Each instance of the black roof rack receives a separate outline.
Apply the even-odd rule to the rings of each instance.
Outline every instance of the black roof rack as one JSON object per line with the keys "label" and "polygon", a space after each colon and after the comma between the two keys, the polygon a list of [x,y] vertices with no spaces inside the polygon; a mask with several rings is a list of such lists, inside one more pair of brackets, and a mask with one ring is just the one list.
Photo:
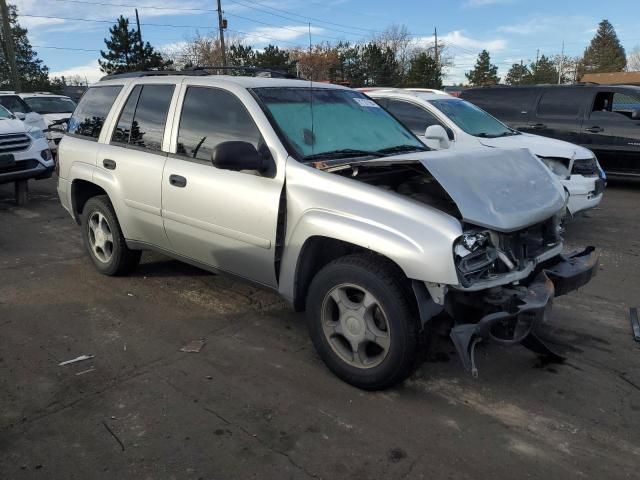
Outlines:
{"label": "black roof rack", "polygon": [[126,78],[134,78],[150,76],[185,75],[186,76],[200,76],[217,75],[226,74],[221,72],[238,71],[250,73],[256,76],[271,78],[287,78],[294,79],[298,77],[287,72],[265,68],[246,66],[196,66],[186,68],[182,70],[135,71],[107,75],[101,78],[100,81],[106,80]]}

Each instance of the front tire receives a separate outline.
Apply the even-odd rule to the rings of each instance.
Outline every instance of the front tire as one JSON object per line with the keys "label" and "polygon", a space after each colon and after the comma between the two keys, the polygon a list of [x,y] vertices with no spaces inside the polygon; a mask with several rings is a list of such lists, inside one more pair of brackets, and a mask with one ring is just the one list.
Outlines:
{"label": "front tire", "polygon": [[325,266],[314,278],[309,289],[307,299],[307,313],[311,339],[319,355],[332,372],[347,383],[366,390],[379,390],[388,388],[402,381],[411,374],[417,362],[419,343],[419,326],[413,303],[403,283],[402,271],[383,258],[368,254],[341,257]]}
{"label": "front tire", "polygon": [[112,276],[125,275],[133,271],[140,261],[141,251],[128,249],[114,210],[108,196],[102,195],[90,198],[83,208],[81,219],[82,235],[85,248],[95,267],[102,274]]}

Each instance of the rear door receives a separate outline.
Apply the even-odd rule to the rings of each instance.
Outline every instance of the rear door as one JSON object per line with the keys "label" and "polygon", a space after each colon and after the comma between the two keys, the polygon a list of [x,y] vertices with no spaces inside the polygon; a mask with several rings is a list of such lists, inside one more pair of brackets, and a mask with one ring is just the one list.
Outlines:
{"label": "rear door", "polygon": [[526,129],[529,123],[529,118],[534,101],[537,95],[537,90],[532,87],[502,87],[498,88],[476,89],[462,92],[461,97],[486,111],[512,128],[520,130]]}
{"label": "rear door", "polygon": [[551,87],[540,89],[542,91],[533,114],[529,116],[529,121],[527,126],[519,129],[522,131],[567,141],[573,143],[579,143],[581,134],[582,120],[585,110],[587,90],[579,88]]}
{"label": "rear door", "polygon": [[592,96],[587,117],[583,126],[581,143],[595,152],[603,168],[607,173],[632,174],[640,175],[640,119],[632,118],[634,110],[640,110],[640,94],[635,92],[613,87],[599,87],[592,90]]}
{"label": "rear door", "polygon": [[127,238],[157,246],[165,249],[169,247],[161,216],[161,185],[163,171],[167,156],[166,150],[163,146],[166,120],[175,88],[175,84],[145,83],[136,85],[131,89],[115,124],[109,143],[102,146],[98,155],[97,167],[115,178],[119,191],[118,195],[124,204],[127,228]]}
{"label": "rear door", "polygon": [[[272,138],[276,135],[263,124],[269,124],[255,101],[245,89],[233,91],[201,84],[194,79],[182,87],[183,91],[174,122],[172,152],[167,161],[162,182],[162,211],[166,233],[175,252],[190,259],[252,280],[270,286],[276,286],[276,237],[280,200],[284,183],[284,157],[272,174],[262,174],[252,171],[235,171],[216,168],[212,163],[212,152],[221,142],[238,141],[251,143],[260,151],[273,154],[265,139],[265,131]],[[258,127],[254,115],[260,116],[262,132]]]}

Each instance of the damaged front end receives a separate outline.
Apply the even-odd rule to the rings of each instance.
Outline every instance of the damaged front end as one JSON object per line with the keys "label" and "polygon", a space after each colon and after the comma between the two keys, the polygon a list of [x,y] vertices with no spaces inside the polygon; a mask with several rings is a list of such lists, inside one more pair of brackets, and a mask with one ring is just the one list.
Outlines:
{"label": "damaged front end", "polygon": [[549,320],[554,297],[566,294],[588,283],[597,272],[598,262],[598,252],[592,247],[588,247],[583,250],[569,255],[559,255],[537,265],[526,279],[513,283],[481,289],[452,288],[446,296],[445,308],[453,316],[455,323],[450,335],[465,368],[477,376],[474,358],[475,344],[481,341],[493,341],[503,345],[521,344],[527,348],[553,362],[561,362],[564,358],[552,350],[541,336],[541,330]]}

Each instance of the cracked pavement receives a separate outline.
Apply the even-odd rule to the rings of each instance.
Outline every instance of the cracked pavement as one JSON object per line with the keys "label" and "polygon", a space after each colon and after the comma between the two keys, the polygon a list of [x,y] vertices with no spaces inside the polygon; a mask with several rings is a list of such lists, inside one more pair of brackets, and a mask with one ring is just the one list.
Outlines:
{"label": "cracked pavement", "polygon": [[[640,305],[640,224],[637,209],[640,199],[640,184],[619,183],[609,186],[601,207],[569,225],[566,237],[569,245],[593,244],[603,249],[599,274],[585,289],[555,300],[556,333],[569,358],[564,365],[543,365],[526,349],[479,345],[477,358],[480,376],[476,381],[463,371],[450,343],[437,339],[427,360],[403,386],[373,394],[354,389],[331,376],[312,349],[302,315],[296,314],[275,294],[147,252],[139,269],[131,277],[109,278],[98,275],[83,252],[78,228],[58,204],[54,180],[31,182],[31,200],[25,207],[14,207],[9,184],[0,187],[0,479],[251,479],[514,478],[514,472],[533,479],[600,478],[637,478],[640,451],[640,346],[632,338],[627,309]],[[207,341],[200,353],[180,353],[181,346],[199,338]],[[85,353],[96,357],[62,367],[57,364]]]}

